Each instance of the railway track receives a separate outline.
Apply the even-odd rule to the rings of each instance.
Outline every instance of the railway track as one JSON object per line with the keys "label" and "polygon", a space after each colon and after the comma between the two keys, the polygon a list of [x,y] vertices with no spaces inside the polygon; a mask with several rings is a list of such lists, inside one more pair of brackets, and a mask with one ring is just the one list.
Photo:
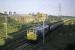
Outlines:
{"label": "railway track", "polygon": [[[8,40],[8,41],[5,45],[0,47],[0,50],[10,50],[11,49],[12,50],[19,46],[25,44],[23,43],[27,43],[27,42],[24,37],[21,36],[21,37],[17,39],[16,37],[16,39],[12,39]],[[24,30],[19,33],[23,33],[27,30]],[[15,34],[14,34],[13,37],[17,35]],[[12,40],[12,41],[11,42],[11,40]]]}
{"label": "railway track", "polygon": [[[21,45],[25,46],[29,46],[32,45],[32,44],[28,42],[25,38],[26,37],[20,37],[20,39],[14,40],[9,42],[0,48],[0,50],[15,50],[16,47],[16,50],[18,50],[18,47],[22,46]],[[19,33],[25,33],[27,31],[25,30],[24,30]],[[16,36],[16,34],[13,35]],[[23,44],[24,44],[25,45],[23,45]]]}
{"label": "railway track", "polygon": [[[31,45],[25,45],[25,44],[15,49],[16,50],[34,50],[32,49],[38,47],[38,45],[43,45],[42,41],[43,40],[39,41],[40,42],[34,45],[29,44]],[[33,46],[30,48],[26,46],[28,46]]]}
{"label": "railway track", "polygon": [[1,50],[12,50],[17,47],[25,43],[26,42],[25,39],[20,39],[22,40],[18,41],[17,40],[14,42],[7,45],[3,46]]}
{"label": "railway track", "polygon": [[[16,40],[14,40],[14,41],[9,43],[0,49],[1,50],[21,50],[28,49],[27,46],[33,46],[33,44],[28,43],[24,37],[21,38]],[[18,33],[24,33],[25,35],[26,30],[24,30],[20,32]],[[34,47],[38,46],[40,43],[37,43],[37,45],[36,43]],[[13,37],[17,35],[15,33]]]}

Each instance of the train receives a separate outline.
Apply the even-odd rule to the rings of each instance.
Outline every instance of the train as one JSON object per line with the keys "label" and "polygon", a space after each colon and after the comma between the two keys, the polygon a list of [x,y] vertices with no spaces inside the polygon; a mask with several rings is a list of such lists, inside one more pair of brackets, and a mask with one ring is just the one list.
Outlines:
{"label": "train", "polygon": [[43,37],[43,33],[47,34],[45,33],[47,33],[49,29],[49,25],[42,25],[44,26],[40,25],[32,29],[29,29],[27,32],[27,40],[30,40],[34,41],[38,39],[38,38],[42,38]]}
{"label": "train", "polygon": [[[13,44],[17,42],[23,40],[21,39],[26,39],[23,41],[27,41],[25,40],[30,41],[37,41],[42,39],[44,34],[46,37],[48,34],[52,34],[50,33],[56,29],[56,28],[61,27],[62,24],[63,26],[63,21],[58,21],[60,22],[55,22],[50,24],[40,25],[35,26],[33,29],[31,27],[28,31],[16,32],[15,32],[9,35],[9,38],[5,39],[5,46],[12,43]],[[16,34],[17,33],[19,34]]]}
{"label": "train", "polygon": [[55,22],[51,24],[47,24],[35,26],[33,29],[29,29],[27,32],[26,38],[27,37],[26,39],[29,41],[37,41],[38,39],[42,39],[44,35],[45,36],[49,34],[54,30],[59,27],[61,27],[62,24],[63,26],[63,21],[58,21],[60,22]]}

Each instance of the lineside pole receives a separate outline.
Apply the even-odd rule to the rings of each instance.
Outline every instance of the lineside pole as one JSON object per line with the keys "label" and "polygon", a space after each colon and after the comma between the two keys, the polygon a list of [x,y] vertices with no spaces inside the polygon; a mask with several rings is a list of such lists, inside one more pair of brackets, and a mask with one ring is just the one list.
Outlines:
{"label": "lineside pole", "polygon": [[[45,42],[45,37],[44,28],[43,30],[43,46]],[[45,24],[45,19],[43,19],[43,29]]]}
{"label": "lineside pole", "polygon": [[5,16],[5,28],[6,38],[6,40],[8,35],[7,34],[7,16]]}

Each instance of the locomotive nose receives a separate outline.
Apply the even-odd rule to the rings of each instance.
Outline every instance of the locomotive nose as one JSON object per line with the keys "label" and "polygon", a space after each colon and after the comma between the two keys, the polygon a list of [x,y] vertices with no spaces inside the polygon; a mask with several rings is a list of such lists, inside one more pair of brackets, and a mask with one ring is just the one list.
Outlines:
{"label": "locomotive nose", "polygon": [[37,34],[31,31],[27,32],[27,40],[37,40]]}

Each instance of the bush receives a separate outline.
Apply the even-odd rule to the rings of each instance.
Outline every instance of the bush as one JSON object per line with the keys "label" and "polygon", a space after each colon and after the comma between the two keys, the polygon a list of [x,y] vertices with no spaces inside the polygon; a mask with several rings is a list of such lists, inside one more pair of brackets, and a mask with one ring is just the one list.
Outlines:
{"label": "bush", "polygon": [[0,37],[0,46],[3,46],[5,44],[5,40],[4,39]]}

